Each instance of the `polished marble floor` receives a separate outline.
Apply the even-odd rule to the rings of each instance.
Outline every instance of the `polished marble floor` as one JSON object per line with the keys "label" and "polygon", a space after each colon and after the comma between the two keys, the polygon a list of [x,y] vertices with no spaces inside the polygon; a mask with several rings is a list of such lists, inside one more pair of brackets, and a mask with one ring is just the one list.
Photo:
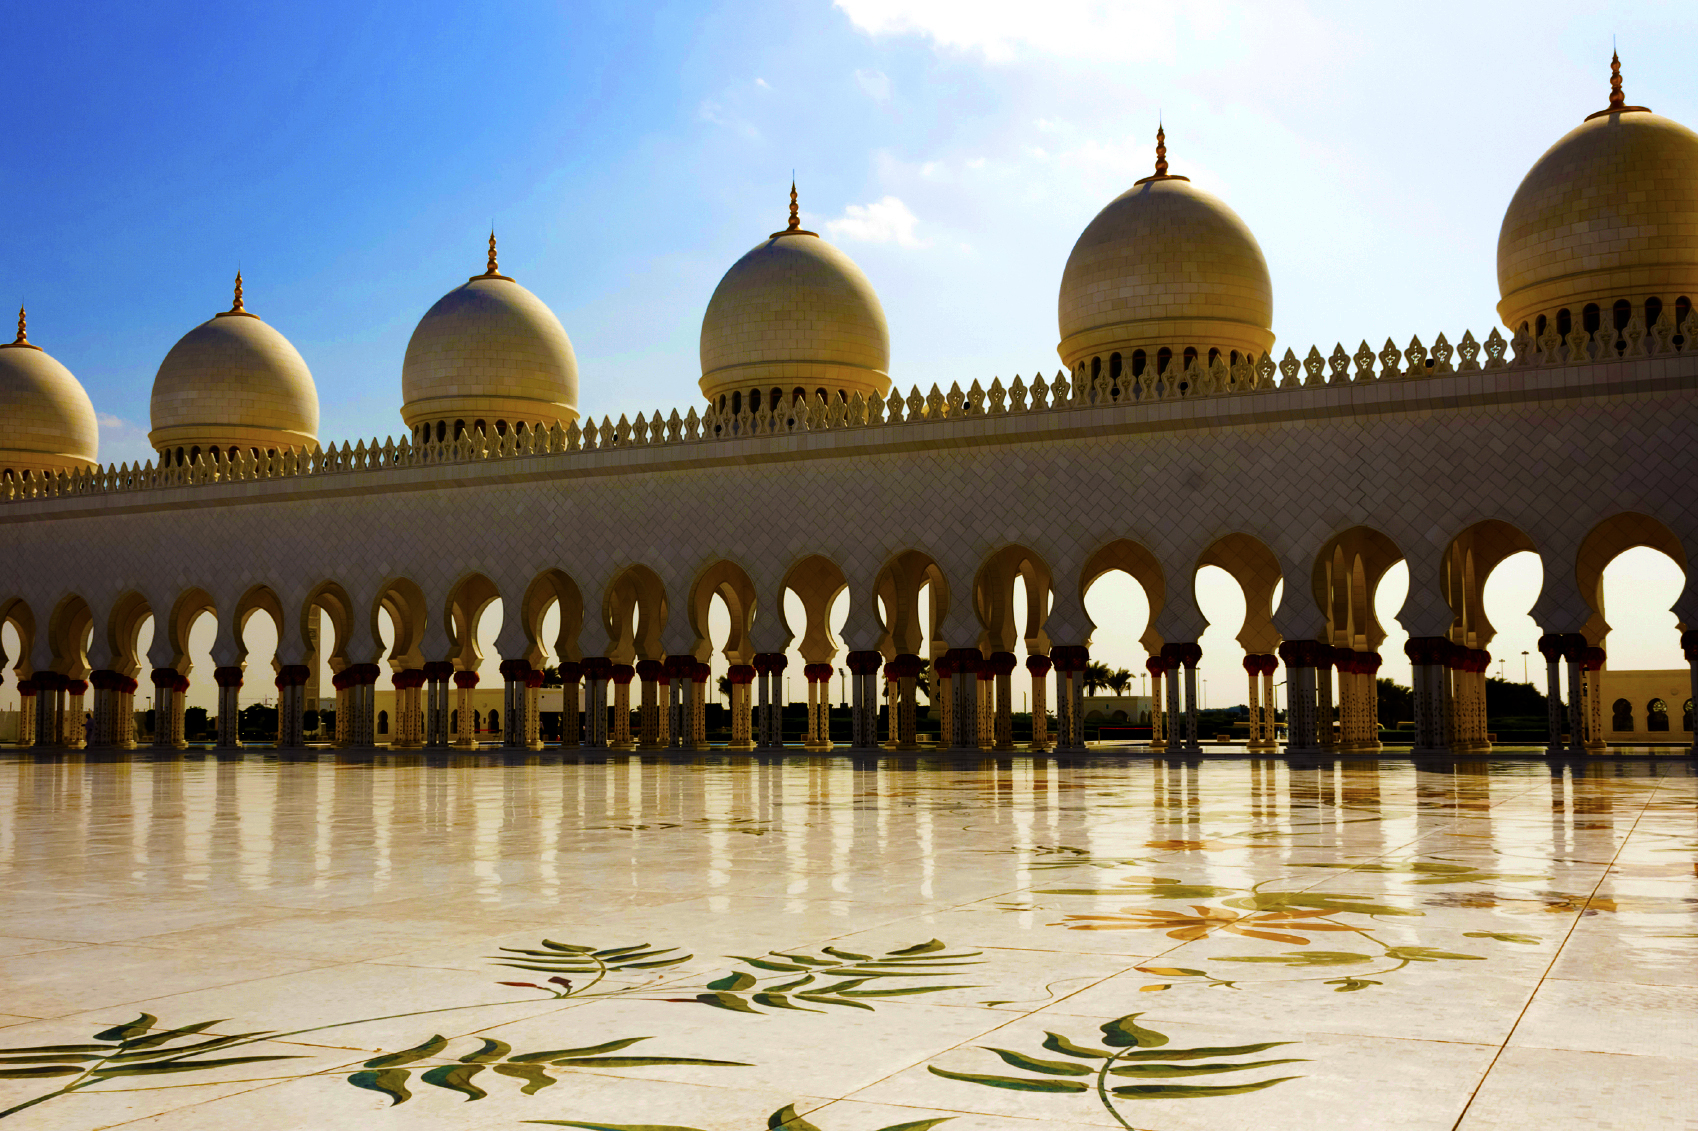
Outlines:
{"label": "polished marble floor", "polygon": [[251,754],[116,759],[0,753],[0,1114],[15,1129],[167,1128],[176,1131],[571,1127],[653,1131],[896,1131],[1094,1127],[1183,1130],[1698,1128],[1698,780],[1686,759],[1466,763],[983,759],[421,757]]}

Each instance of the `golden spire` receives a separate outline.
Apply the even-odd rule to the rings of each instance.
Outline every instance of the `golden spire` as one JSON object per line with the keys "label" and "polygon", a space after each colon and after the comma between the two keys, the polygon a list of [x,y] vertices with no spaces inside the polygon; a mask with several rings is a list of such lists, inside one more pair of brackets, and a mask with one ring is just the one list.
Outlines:
{"label": "golden spire", "polygon": [[245,310],[243,298],[243,279],[242,274],[239,269],[235,278],[233,303],[230,310],[218,313],[216,317],[244,317],[257,318],[257,316]]}
{"label": "golden spire", "polygon": [[1134,185],[1140,185],[1148,182],[1172,179],[1177,180],[1188,180],[1187,177],[1170,174],[1165,141],[1165,131],[1164,126],[1158,119],[1158,131],[1156,137],[1156,152],[1155,171],[1153,175],[1136,181]]}
{"label": "golden spire", "polygon": [[795,181],[793,177],[790,193],[789,213],[788,224],[785,230],[771,234],[770,238],[777,238],[790,235],[815,235],[817,234],[800,228],[798,197]]}
{"label": "golden spire", "polygon": [[1649,112],[1648,108],[1640,106],[1626,106],[1619,54],[1612,49],[1610,88],[1609,100],[1606,109],[1587,115],[1586,121],[1606,115],[1630,112]]}
{"label": "golden spire", "polygon": [[510,277],[501,274],[498,266],[497,243],[493,225],[488,240],[487,267],[485,272],[481,275],[472,277],[473,280],[485,278],[501,279],[510,281]]}
{"label": "golden spire", "polygon": [[0,344],[0,348],[7,348],[16,347],[40,350],[40,347],[28,342],[26,330],[26,313],[24,307],[20,305],[17,324],[17,335],[15,340],[10,343]]}

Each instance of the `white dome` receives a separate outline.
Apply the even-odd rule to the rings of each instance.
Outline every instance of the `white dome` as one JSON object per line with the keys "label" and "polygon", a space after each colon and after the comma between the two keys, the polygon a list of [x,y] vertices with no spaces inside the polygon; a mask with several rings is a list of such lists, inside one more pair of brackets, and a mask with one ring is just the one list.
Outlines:
{"label": "white dome", "polygon": [[18,338],[12,343],[0,344],[0,473],[45,472],[92,468],[98,463],[98,427],[93,406],[83,387],[63,365],[26,339],[23,314],[20,310]]}
{"label": "white dome", "polygon": [[726,272],[709,302],[700,334],[701,388],[710,401],[735,390],[774,387],[885,395],[889,388],[889,332],[879,299],[867,277],[843,251],[799,227],[792,191],[792,224],[746,253]]}
{"label": "white dome", "polygon": [[1217,198],[1192,186],[1187,178],[1166,174],[1165,135],[1159,132],[1157,174],[1141,180],[1102,209],[1081,234],[1067,261],[1058,300],[1059,352],[1069,369],[1091,358],[1143,349],[1217,348],[1255,354],[1272,348],[1272,289],[1266,261],[1250,229],[1233,210]]}
{"label": "white dome", "polygon": [[239,275],[234,307],[194,328],[174,345],[160,365],[152,388],[150,445],[163,453],[181,448],[187,460],[196,446],[204,451],[237,447],[264,450],[315,445],[319,415],[315,383],[303,358],[283,335],[243,308]]}
{"label": "white dome", "polygon": [[460,421],[469,429],[480,419],[491,429],[499,422],[548,426],[568,423],[578,416],[578,375],[574,349],[563,327],[549,307],[520,284],[497,272],[492,238],[489,270],[443,296],[422,318],[409,341],[403,364],[403,420],[413,429],[442,420],[450,430]]}

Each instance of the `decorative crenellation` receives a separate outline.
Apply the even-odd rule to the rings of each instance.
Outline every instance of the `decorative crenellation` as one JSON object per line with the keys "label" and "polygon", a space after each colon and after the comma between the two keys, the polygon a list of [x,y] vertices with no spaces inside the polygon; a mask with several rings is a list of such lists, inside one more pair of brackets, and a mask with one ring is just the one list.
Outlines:
{"label": "decorative crenellation", "polygon": [[990,417],[1009,417],[1088,408],[1123,407],[1232,395],[1275,395],[1297,389],[1416,379],[1500,369],[1526,369],[1644,358],[1698,349],[1698,335],[1681,335],[1668,318],[1647,329],[1637,314],[1622,330],[1574,331],[1564,338],[1551,329],[1537,341],[1522,332],[1507,341],[1495,327],[1482,344],[1468,331],[1454,347],[1441,332],[1430,348],[1415,337],[1401,351],[1389,338],[1377,353],[1364,339],[1353,354],[1339,344],[1326,356],[1313,346],[1301,360],[1289,347],[1277,363],[1269,353],[1231,363],[1225,355],[1184,357],[1184,350],[1158,352],[1171,360],[1136,373],[1059,372],[1049,381],[1039,372],[1029,384],[1017,374],[1007,386],[997,377],[986,390],[976,379],[969,388],[892,390],[887,397],[817,400],[729,413],[710,405],[705,413],[627,416],[490,435],[474,431],[452,440],[415,442],[408,438],[266,452],[235,448],[232,455],[202,454],[189,465],[118,464],[96,469],[0,479],[0,501],[159,489],[212,483],[326,475],[562,454]]}

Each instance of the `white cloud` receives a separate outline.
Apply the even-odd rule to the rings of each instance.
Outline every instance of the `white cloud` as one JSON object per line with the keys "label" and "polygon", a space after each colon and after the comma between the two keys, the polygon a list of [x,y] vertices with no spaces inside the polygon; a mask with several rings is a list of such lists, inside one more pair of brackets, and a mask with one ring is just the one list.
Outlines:
{"label": "white cloud", "polygon": [[882,103],[889,100],[891,93],[891,82],[888,76],[881,71],[870,71],[857,69],[853,74],[862,91],[875,101]]}
{"label": "white cloud", "polygon": [[125,421],[114,415],[106,413],[97,413],[97,422],[101,427],[106,428],[120,429],[130,427]]}
{"label": "white cloud", "polygon": [[755,85],[765,90],[771,90],[771,87],[764,78],[757,77],[755,80]]}
{"label": "white cloud", "polygon": [[760,137],[759,130],[748,120],[728,111],[724,104],[707,99],[700,104],[698,115],[703,121],[732,130],[748,138],[756,139]]}
{"label": "white cloud", "polygon": [[835,238],[874,243],[895,243],[903,247],[914,248],[925,246],[915,233],[917,219],[910,209],[898,197],[887,195],[881,199],[866,205],[848,205],[842,218],[829,221],[826,226],[829,233]]}
{"label": "white cloud", "polygon": [[1025,0],[836,0],[836,4],[859,30],[872,35],[922,35],[941,48],[979,54],[991,62],[1008,62],[1024,48],[1048,54],[1116,54],[1122,57],[1145,57],[1173,47],[1175,4],[1152,0],[1049,0],[1040,15]]}

